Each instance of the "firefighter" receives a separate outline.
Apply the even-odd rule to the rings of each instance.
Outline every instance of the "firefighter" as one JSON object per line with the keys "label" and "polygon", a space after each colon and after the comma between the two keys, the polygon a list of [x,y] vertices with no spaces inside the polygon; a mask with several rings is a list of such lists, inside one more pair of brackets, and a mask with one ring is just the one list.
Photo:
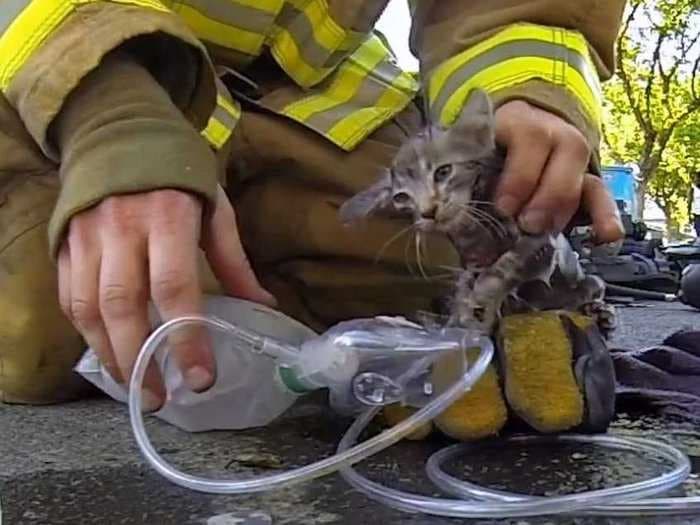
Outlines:
{"label": "firefighter", "polygon": [[[372,29],[388,0],[81,0],[16,0],[2,8],[0,30],[0,399],[17,403],[50,403],[74,398],[83,388],[70,371],[88,344],[117,381],[125,381],[148,330],[147,307],[150,300],[165,319],[201,310],[202,292],[225,293],[271,305],[319,330],[343,318],[426,310],[445,289],[437,282],[416,279],[406,268],[403,243],[382,246],[402,226],[379,218],[360,231],[344,230],[335,216],[340,203],[375,179],[405,137],[421,126],[426,108],[433,123],[450,126],[473,88],[484,88],[496,102],[497,139],[509,152],[496,206],[533,232],[564,229],[578,209],[587,211],[599,241],[613,241],[623,234],[615,208],[598,176],[602,81],[612,76],[615,42],[625,2],[584,0],[412,1],[411,48],[422,64],[423,79],[399,69],[383,37]],[[213,380],[213,363],[197,333],[178,341],[174,354],[190,387],[205,390]],[[433,240],[427,270],[456,264],[455,255],[445,242]],[[147,404],[153,409],[163,401],[163,388],[155,374],[147,382]],[[425,82],[426,100],[419,96],[418,80]]]}

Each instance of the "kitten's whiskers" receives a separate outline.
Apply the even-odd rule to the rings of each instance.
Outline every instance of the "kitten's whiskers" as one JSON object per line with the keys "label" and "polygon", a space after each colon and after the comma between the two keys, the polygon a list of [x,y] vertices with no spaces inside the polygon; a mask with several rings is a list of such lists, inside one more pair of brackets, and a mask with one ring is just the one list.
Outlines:
{"label": "kitten's whiskers", "polygon": [[423,237],[420,231],[417,231],[415,235],[416,255],[416,261],[420,272],[426,282],[429,279],[426,273],[422,264],[421,258],[422,254],[422,241]]}
{"label": "kitten's whiskers", "polygon": [[503,225],[489,213],[474,206],[470,205],[472,201],[468,204],[455,204],[468,214],[470,214],[472,218],[476,218],[475,222],[479,224],[494,237],[494,233],[491,229],[486,227],[481,221],[483,221],[492,228],[499,237],[507,237],[507,231],[504,225]]}
{"label": "kitten's whiskers", "polygon": [[460,273],[464,271],[464,268],[447,265],[439,265],[438,267],[445,270],[456,273]]}
{"label": "kitten's whiskers", "polygon": [[476,204],[485,205],[493,207],[495,207],[494,203],[490,201],[474,199],[472,199],[467,203],[470,204]]}
{"label": "kitten's whiskers", "polygon": [[484,218],[491,221],[499,230],[503,232],[503,236],[507,236],[507,229],[492,213],[476,208],[476,205],[484,205],[492,208],[496,208],[494,202],[475,199],[471,199],[466,205],[471,205],[480,212],[484,214]]}
{"label": "kitten's whiskers", "polygon": [[402,229],[391,237],[389,240],[384,243],[375,257],[374,262],[376,265],[383,254],[390,245],[397,240],[404,234],[408,232],[414,228],[415,224],[411,224],[406,227]]}
{"label": "kitten's whiskers", "polygon": [[493,232],[488,228],[472,213],[473,209],[465,205],[453,204],[455,206],[461,209],[463,217],[467,220],[463,223],[466,225],[467,221],[471,224],[475,225],[482,229],[489,237],[494,237]]}
{"label": "kitten's whiskers", "polygon": [[488,224],[494,229],[496,234],[501,237],[507,237],[507,231],[503,225],[499,222],[489,213],[474,207],[474,214],[486,221],[487,226]]}
{"label": "kitten's whiskers", "polygon": [[412,277],[417,278],[417,275],[414,273],[413,268],[409,262],[409,257],[410,239],[409,241],[405,243],[404,252],[404,262],[408,270]]}

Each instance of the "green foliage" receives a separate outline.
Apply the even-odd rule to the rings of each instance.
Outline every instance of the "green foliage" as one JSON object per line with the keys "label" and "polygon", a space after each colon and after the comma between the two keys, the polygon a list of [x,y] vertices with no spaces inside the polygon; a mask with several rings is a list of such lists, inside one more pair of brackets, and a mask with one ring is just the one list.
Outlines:
{"label": "green foliage", "polygon": [[665,212],[671,229],[688,222],[688,205],[690,181],[700,166],[700,44],[700,0],[631,0],[617,44],[616,76],[604,85],[605,93],[603,163],[637,163],[640,169],[640,194],[645,192],[653,198]]}

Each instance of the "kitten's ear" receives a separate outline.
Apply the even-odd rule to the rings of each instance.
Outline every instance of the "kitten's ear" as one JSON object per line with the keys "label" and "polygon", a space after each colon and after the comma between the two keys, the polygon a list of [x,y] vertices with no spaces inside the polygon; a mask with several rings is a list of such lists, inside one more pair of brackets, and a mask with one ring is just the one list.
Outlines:
{"label": "kitten's ear", "polygon": [[453,127],[463,132],[462,136],[467,136],[485,148],[491,148],[495,147],[495,122],[493,106],[492,102],[488,94],[482,89],[477,88],[472,90],[468,100],[456,122]]}
{"label": "kitten's ear", "polygon": [[340,208],[339,213],[340,221],[344,224],[350,224],[368,216],[376,212],[389,206],[391,197],[391,178],[388,169],[378,181],[368,188],[358,193],[344,203]]}

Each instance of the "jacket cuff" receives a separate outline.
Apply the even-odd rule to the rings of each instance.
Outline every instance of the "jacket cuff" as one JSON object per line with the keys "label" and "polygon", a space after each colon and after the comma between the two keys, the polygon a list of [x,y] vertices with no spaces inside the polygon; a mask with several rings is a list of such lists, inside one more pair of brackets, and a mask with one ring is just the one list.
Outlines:
{"label": "jacket cuff", "polygon": [[599,76],[586,40],[580,32],[561,28],[525,23],[519,23],[505,27],[488,38],[443,62],[429,73],[428,88],[432,119],[446,126],[451,125],[460,113],[472,89],[481,88],[490,94],[497,106],[513,99],[522,99],[553,112],[581,130],[594,150],[599,143],[602,107],[602,95]]}
{"label": "jacket cuff", "polygon": [[[3,42],[17,42],[18,48],[9,62],[0,57],[0,86],[11,104],[16,108],[29,132],[47,157],[58,162],[58,153],[47,140],[47,131],[53,120],[60,112],[64,102],[85,76],[95,69],[106,55],[118,48],[124,48],[134,53],[168,92],[185,116],[196,129],[204,129],[216,103],[216,93],[214,72],[204,47],[179,17],[167,9],[162,2],[156,0],[147,2],[68,2],[58,11],[59,19],[42,11],[42,2],[32,2],[26,9],[37,13],[25,13],[10,26],[3,36]],[[30,34],[45,35],[43,39],[26,37]]]}
{"label": "jacket cuff", "polygon": [[168,188],[186,191],[199,195],[210,207],[215,203],[218,171],[215,155],[205,140],[172,102],[168,94],[145,69],[130,59],[118,54],[107,57],[100,67],[88,75],[68,99],[52,128],[50,135],[61,155],[59,175],[62,180],[62,187],[49,226],[50,253],[54,259],[68,223],[75,214],[93,206],[109,196]]}

